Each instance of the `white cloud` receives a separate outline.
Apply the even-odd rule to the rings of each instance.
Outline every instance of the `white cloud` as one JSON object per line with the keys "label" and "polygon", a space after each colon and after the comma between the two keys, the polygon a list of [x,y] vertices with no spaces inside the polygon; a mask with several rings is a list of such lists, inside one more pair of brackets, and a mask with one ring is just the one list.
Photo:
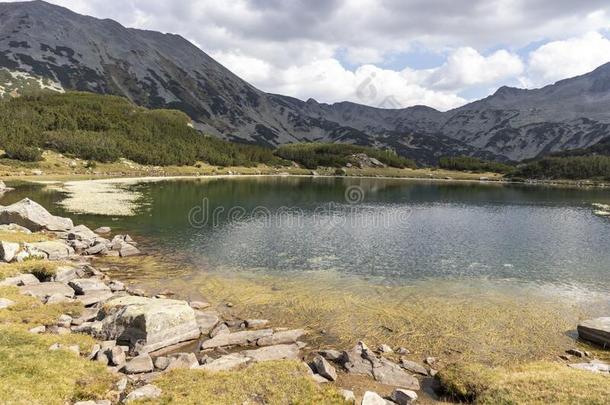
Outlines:
{"label": "white cloud", "polygon": [[598,32],[590,32],[585,35],[560,41],[551,42],[541,46],[529,55],[529,64],[526,77],[521,78],[521,82],[527,87],[531,87],[543,85],[567,78],[588,73],[603,64],[610,61],[610,41]]}
{"label": "white cloud", "polygon": [[521,74],[524,68],[523,64],[519,56],[511,53],[505,50],[499,50],[486,57],[482,55],[474,49],[469,47],[464,47],[456,50],[449,55],[446,62],[439,68],[432,71],[426,82],[431,88],[458,91],[470,86],[491,84]]}

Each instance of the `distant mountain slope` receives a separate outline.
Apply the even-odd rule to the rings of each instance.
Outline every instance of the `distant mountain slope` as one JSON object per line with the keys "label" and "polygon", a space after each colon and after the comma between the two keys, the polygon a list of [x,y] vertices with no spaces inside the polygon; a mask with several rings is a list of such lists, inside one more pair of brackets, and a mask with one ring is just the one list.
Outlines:
{"label": "distant mountain slope", "polygon": [[201,130],[227,139],[273,146],[301,141],[331,141],[393,148],[404,155],[425,163],[434,163],[443,155],[465,155],[504,160],[519,160],[564,150],[591,146],[610,134],[610,65],[606,65],[589,74],[535,90],[501,88],[495,95],[448,112],[441,112],[422,106],[394,110],[374,108],[347,102],[330,105],[262,92],[239,78],[191,43],[177,35],[125,28],[116,22],[79,15],[67,9],[39,1],[20,3],[0,3],[0,66],[13,71],[25,71],[58,83],[64,88],[126,96],[140,105],[179,109],[187,113]]}

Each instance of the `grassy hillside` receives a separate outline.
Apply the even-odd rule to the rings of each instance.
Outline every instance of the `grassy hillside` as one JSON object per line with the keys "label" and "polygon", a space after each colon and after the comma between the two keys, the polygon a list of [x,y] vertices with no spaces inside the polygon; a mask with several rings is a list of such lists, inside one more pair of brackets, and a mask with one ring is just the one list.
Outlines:
{"label": "grassy hillside", "polygon": [[574,156],[572,157],[548,157],[535,161],[526,164],[513,173],[513,177],[541,179],[556,179],[579,180],[585,179],[610,181],[610,156]]}
{"label": "grassy hillside", "polygon": [[171,110],[150,110],[136,106],[124,98],[75,92],[63,94],[44,94],[14,98],[0,103],[0,148],[4,149],[9,158],[25,161],[35,161],[41,158],[41,149],[49,149],[84,159],[105,162],[116,161],[120,156],[144,165],[193,165],[197,160],[220,166],[252,166],[260,163],[278,165],[285,163],[273,154],[272,150],[254,146],[230,143],[217,139],[203,136],[189,125],[190,120],[184,113]]}
{"label": "grassy hillside", "polygon": [[305,143],[303,144],[294,144],[281,146],[276,150],[275,154],[284,159],[294,161],[310,169],[314,169],[320,166],[327,167],[343,167],[350,163],[354,165],[358,165],[358,160],[352,155],[361,154],[366,154],[368,157],[376,159],[388,166],[398,168],[415,168],[416,165],[414,161],[398,156],[395,152],[387,150],[380,150],[368,147],[346,144],[312,143]]}

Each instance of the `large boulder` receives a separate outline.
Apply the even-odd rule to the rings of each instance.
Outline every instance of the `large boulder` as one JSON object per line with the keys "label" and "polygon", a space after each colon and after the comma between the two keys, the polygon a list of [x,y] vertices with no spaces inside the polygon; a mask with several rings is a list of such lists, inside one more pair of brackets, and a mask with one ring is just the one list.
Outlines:
{"label": "large boulder", "polygon": [[48,230],[53,231],[67,231],[73,228],[73,222],[68,218],[64,218],[52,215],[43,207],[39,204],[27,198],[8,206],[0,208],[0,224],[16,224],[24,227],[32,231]]}
{"label": "large boulder", "polygon": [[578,333],[580,338],[597,344],[605,348],[610,348],[610,317],[602,317],[581,322],[578,326]]}
{"label": "large boulder", "polygon": [[124,296],[109,300],[103,306],[98,317],[101,321],[95,333],[100,338],[104,340],[116,340],[130,345],[130,347],[141,353],[151,352],[181,342],[196,339],[201,335],[195,316],[194,310],[184,301],[161,299],[155,299],[133,296]]}

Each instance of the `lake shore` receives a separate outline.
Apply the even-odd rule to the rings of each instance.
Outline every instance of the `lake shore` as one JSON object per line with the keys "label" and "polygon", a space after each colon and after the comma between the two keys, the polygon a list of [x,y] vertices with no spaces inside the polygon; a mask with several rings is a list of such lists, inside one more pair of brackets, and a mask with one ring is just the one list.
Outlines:
{"label": "lake shore", "polygon": [[[269,340],[277,350],[288,350],[285,346],[295,345],[306,359],[314,360],[323,349],[329,357],[319,366],[304,366],[284,360],[266,365],[254,364],[241,371],[222,371],[219,384],[224,384],[228,378],[236,385],[250,369],[256,374],[264,373],[276,382],[285,377],[306,392],[305,402],[317,398],[318,403],[343,403],[341,392],[332,387],[351,388],[359,398],[368,390],[388,396],[392,394],[392,386],[416,388],[415,381],[407,376],[425,372],[417,386],[428,387],[442,382],[444,388],[457,398],[467,398],[470,392],[460,392],[463,373],[456,380],[453,365],[487,364],[503,375],[512,375],[514,367],[545,371],[553,392],[568,378],[586,387],[567,396],[547,397],[562,402],[583,398],[594,404],[604,390],[605,377],[569,368],[565,364],[580,360],[576,358],[557,359],[566,350],[574,349],[575,345],[571,337],[562,334],[578,320],[551,321],[559,309],[555,304],[482,295],[469,302],[458,294],[454,297],[435,297],[433,284],[394,288],[319,274],[308,274],[301,278],[255,278],[208,274],[199,280],[190,279],[185,285],[171,283],[172,277],[167,277],[176,265],[151,255],[141,256],[121,253],[132,238],[121,236],[116,243],[119,254],[102,257],[61,257],[62,274],[74,274],[89,281],[67,281],[66,285],[73,286],[97,283],[98,289],[73,293],[76,300],[50,304],[46,295],[39,304],[34,298],[22,298],[10,285],[0,291],[14,306],[3,326],[17,341],[24,340],[29,330],[44,326],[46,330],[40,338],[45,345],[56,338],[63,356],[73,356],[71,348],[87,328],[72,322],[90,308],[108,312],[108,302],[123,297],[140,297],[147,300],[178,300],[184,306],[206,314],[201,316],[213,338],[203,337],[203,344],[215,348],[209,341],[219,340],[213,332],[222,323],[228,336],[242,333],[264,333],[256,340],[270,336],[288,336]],[[109,384],[107,391],[77,393],[90,399],[110,398],[111,402],[126,399],[131,393],[152,385],[162,390],[163,399],[187,396],[188,389],[202,384],[202,378],[209,382],[204,387],[213,391],[215,379],[205,371],[189,370],[188,350],[177,348],[157,355],[179,363],[172,372],[161,370],[153,363],[153,368],[127,375],[129,388],[118,394]],[[230,339],[231,353],[200,351],[196,344],[197,366],[237,364],[239,369],[255,355],[250,352],[264,349],[265,355],[273,360],[287,356],[282,352],[271,355],[266,345],[244,341],[245,347]],[[350,371],[350,367],[331,355],[335,351],[355,361],[366,352],[369,360],[373,358],[403,382]],[[43,258],[45,271],[35,270],[41,267],[2,265],[2,279],[34,273],[41,285],[59,276],[56,263]],[[111,357],[121,355],[110,349],[94,356],[94,372],[105,375],[96,364],[108,357],[110,377],[97,377],[100,383],[124,378]],[[87,345],[96,346],[93,341],[81,341],[79,348],[82,358],[69,359],[83,368],[91,355]],[[476,356],[485,346],[491,353],[500,348],[513,355],[502,359]],[[483,377],[491,393],[498,389],[486,374],[470,369],[470,384]],[[135,360],[141,365],[142,360],[134,347],[128,347],[124,367]],[[584,345],[576,349],[589,352],[589,357],[606,358],[607,352]],[[332,377],[338,372],[335,383],[330,383],[326,377],[309,379],[306,369]],[[56,240],[59,235],[29,233],[27,244],[38,238]],[[26,309],[33,304],[41,314],[51,311],[46,318],[31,318]],[[430,392],[420,392],[420,403],[427,403],[440,399]],[[91,299],[107,287],[113,294],[97,301]],[[281,394],[269,392],[270,403],[284,403]],[[299,344],[302,333],[291,335],[284,332],[302,330],[308,331]],[[353,344],[364,338],[372,349]],[[524,395],[514,388],[503,395]],[[280,385],[273,388],[285,393],[288,387]],[[198,294],[195,298],[208,300],[196,302],[188,291]],[[107,249],[114,252],[116,236]],[[45,361],[46,353],[38,351],[37,356]],[[19,233],[10,232],[12,239],[19,240]],[[498,327],[496,334],[490,333],[492,324]],[[481,398],[491,394],[486,391],[477,393]],[[80,233],[95,238],[80,227]],[[542,327],[536,331],[529,326],[537,325]],[[232,354],[235,349],[247,354]],[[242,399],[244,394],[230,393]],[[438,369],[440,379],[433,379]],[[66,304],[77,306],[68,310]],[[78,308],[79,302],[88,308]],[[348,282],[349,288],[341,289]]]}

